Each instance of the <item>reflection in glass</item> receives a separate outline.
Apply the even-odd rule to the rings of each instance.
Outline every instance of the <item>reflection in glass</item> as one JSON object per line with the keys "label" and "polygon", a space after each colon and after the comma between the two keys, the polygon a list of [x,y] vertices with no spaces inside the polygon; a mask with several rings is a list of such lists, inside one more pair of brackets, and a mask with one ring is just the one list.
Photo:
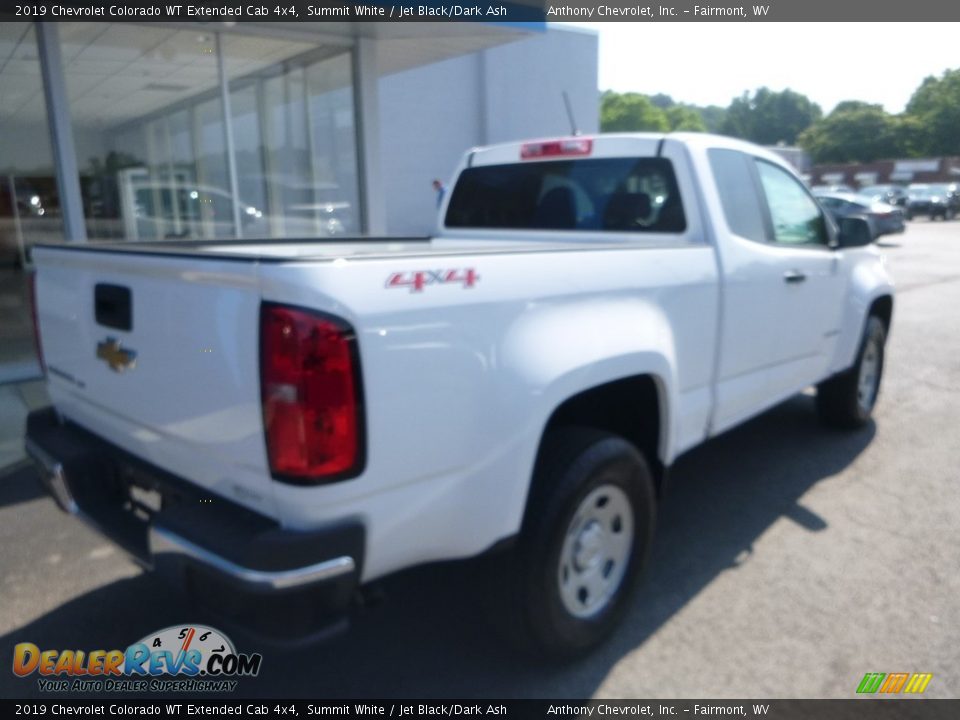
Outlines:
{"label": "reflection in glass", "polygon": [[[319,48],[237,78],[231,75],[230,88],[234,140],[240,197],[264,213],[263,221],[243,233],[247,237],[257,235],[271,238],[332,236],[359,232],[357,166],[350,54],[339,49]],[[224,50],[228,68],[244,53],[265,52],[274,45],[288,45],[272,39],[225,37]]]}
{"label": "reflection in glass", "polygon": [[[350,54],[341,48],[322,48],[306,43],[229,34],[221,38],[229,86],[238,198],[232,196],[215,34],[204,30],[88,23],[64,23],[59,30],[89,239],[138,241],[245,237],[270,238],[330,236],[357,231],[357,181]],[[235,226],[234,203],[241,220]]]}
{"label": "reflection in glass", "polygon": [[0,23],[0,382],[24,378],[37,373],[27,277],[31,247],[37,243],[63,240],[63,231],[35,33],[31,23]]}

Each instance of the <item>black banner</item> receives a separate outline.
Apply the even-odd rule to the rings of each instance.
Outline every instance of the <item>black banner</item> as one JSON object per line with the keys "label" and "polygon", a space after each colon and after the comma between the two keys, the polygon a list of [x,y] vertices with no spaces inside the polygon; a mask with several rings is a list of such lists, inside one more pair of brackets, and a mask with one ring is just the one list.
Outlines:
{"label": "black banner", "polygon": [[175,0],[152,2],[148,0],[39,0],[35,2],[0,1],[0,14],[9,14],[13,20],[30,21],[116,21],[262,22],[482,22],[541,23],[547,18],[543,0],[517,0],[482,2],[437,0],[280,0],[253,2],[238,0]]}
{"label": "black banner", "polygon": [[305,718],[417,718],[486,718],[490,720],[559,720],[565,718],[596,720],[631,718],[767,718],[774,720],[814,719],[819,720],[944,720],[960,717],[960,700],[888,699],[814,700],[507,700],[308,700],[204,700],[164,699],[127,701],[119,699],[103,700],[71,700],[52,698],[30,701],[3,700],[0,705],[12,716],[214,717]]}
{"label": "black banner", "polygon": [[[153,2],[147,0],[38,0],[31,2],[0,0],[0,13],[6,21],[78,21],[143,22],[147,21],[232,22],[438,22],[530,23],[557,22],[781,22],[804,21],[890,22],[949,21],[960,20],[960,4],[934,0],[878,0],[838,3],[834,0],[774,0],[699,2],[684,0],[521,0],[498,1],[404,0],[287,0],[248,2],[241,0],[174,0]],[[869,32],[861,27],[851,29],[852,33]]]}

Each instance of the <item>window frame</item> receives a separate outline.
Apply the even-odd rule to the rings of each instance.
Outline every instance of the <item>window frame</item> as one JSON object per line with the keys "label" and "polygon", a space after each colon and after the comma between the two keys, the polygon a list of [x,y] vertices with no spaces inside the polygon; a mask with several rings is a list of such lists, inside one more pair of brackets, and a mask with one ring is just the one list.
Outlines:
{"label": "window frame", "polygon": [[[834,250],[837,246],[836,228],[830,216],[805,184],[788,170],[777,163],[765,158],[754,155],[749,155],[752,160],[751,167],[751,175],[754,179],[754,184],[762,200],[760,204],[767,236],[767,245],[784,248],[794,248],[810,250]],[[784,242],[777,239],[769,199],[760,174],[760,163],[771,167],[782,173],[796,184],[811,201],[817,210],[825,230],[825,242],[821,243],[817,242],[794,243]]]}
{"label": "window frame", "polygon": [[[673,238],[687,238],[695,226],[695,218],[682,187],[681,176],[676,159],[659,155],[640,156],[628,155],[599,155],[584,159],[568,158],[536,160],[520,162],[503,162],[462,167],[450,192],[450,198],[444,207],[441,221],[443,228],[454,233],[463,232],[473,235],[480,233],[500,234],[504,232],[519,233],[568,233],[574,236],[627,237],[633,239],[662,236]],[[672,177],[670,181],[683,215],[683,228],[679,230],[653,230],[644,228],[630,229],[591,227],[554,228],[521,226],[516,227],[482,226],[459,224],[450,224],[450,215],[464,174],[480,169],[504,167],[567,164],[605,161],[622,161],[636,164],[644,161],[663,162]],[[579,186],[579,191],[584,193],[585,197],[594,202],[598,199]],[[572,182],[568,176],[565,181]]]}

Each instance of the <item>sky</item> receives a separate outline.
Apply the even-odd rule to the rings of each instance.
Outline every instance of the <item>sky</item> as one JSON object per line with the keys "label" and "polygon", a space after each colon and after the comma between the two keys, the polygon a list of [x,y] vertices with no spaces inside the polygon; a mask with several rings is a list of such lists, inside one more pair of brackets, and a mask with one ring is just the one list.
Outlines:
{"label": "sky", "polygon": [[850,99],[882,104],[889,113],[901,112],[915,89],[927,75],[939,75],[946,69],[960,67],[960,23],[702,23],[680,22],[652,23],[604,22],[565,24],[590,28],[599,33],[599,88],[621,92],[664,93],[683,103],[727,106],[734,97],[764,85],[777,91],[788,87],[809,97],[827,113],[840,101]]}

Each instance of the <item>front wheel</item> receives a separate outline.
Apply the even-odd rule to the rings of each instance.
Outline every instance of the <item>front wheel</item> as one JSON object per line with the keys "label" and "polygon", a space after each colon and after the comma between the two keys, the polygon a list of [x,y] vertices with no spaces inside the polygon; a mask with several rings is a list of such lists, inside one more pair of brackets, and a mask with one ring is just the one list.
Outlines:
{"label": "front wheel", "polygon": [[817,407],[820,419],[829,425],[846,428],[858,428],[866,424],[871,416],[878,396],[884,362],[886,331],[884,324],[877,316],[871,315],[868,320],[855,363],[851,368],[823,382],[817,388]]}
{"label": "front wheel", "polygon": [[642,454],[623,437],[584,428],[562,428],[550,432],[541,451],[529,505],[511,573],[513,630],[524,645],[542,656],[570,657],[582,654],[606,638],[623,617],[649,555],[655,520],[655,495],[652,475]]}

